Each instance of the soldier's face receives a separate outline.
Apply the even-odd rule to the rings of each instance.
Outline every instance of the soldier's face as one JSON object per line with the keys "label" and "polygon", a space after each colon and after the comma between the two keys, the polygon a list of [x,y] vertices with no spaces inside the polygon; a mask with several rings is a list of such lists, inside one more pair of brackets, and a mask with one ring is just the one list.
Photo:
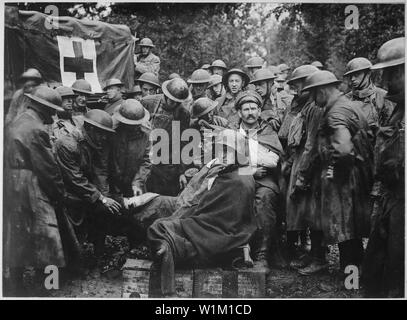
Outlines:
{"label": "soldier's face", "polygon": [[255,83],[255,90],[261,97],[265,97],[267,95],[268,91],[268,82],[266,81],[260,81]]}
{"label": "soldier's face", "polygon": [[238,112],[239,115],[242,120],[245,124],[247,124],[251,125],[258,121],[259,116],[260,114],[260,110],[257,104],[253,103],[254,102],[250,102],[248,103],[244,103],[241,107],[241,108]]}
{"label": "soldier's face", "polygon": [[78,94],[80,95],[76,96],[75,101],[76,105],[78,105],[80,107],[86,107],[87,100],[87,96],[83,94]]}
{"label": "soldier's face", "polygon": [[173,100],[172,100],[166,96],[164,95],[166,106],[167,109],[172,110],[176,109],[180,103]]}
{"label": "soldier's face", "polygon": [[327,95],[329,94],[326,87],[317,87],[317,88],[313,90],[314,94],[314,98],[316,105],[317,105],[322,108],[327,104],[329,96]]}
{"label": "soldier's face", "polygon": [[214,92],[216,97],[220,96],[222,91],[223,86],[222,83],[220,83],[211,87],[213,91]]}
{"label": "soldier's face", "polygon": [[283,70],[280,74],[280,77],[285,81],[286,80],[288,76],[288,72],[290,71],[286,70],[284,72]]}
{"label": "soldier's face", "polygon": [[143,83],[141,87],[142,93],[142,97],[143,97],[156,94],[157,93],[157,89],[156,87],[152,85],[147,83]]}
{"label": "soldier's face", "polygon": [[106,146],[110,139],[110,136],[108,132],[104,130],[97,127],[91,125],[89,128],[88,133],[92,141],[96,146],[100,148],[104,146]]}
{"label": "soldier's face", "polygon": [[215,76],[215,74],[222,76],[223,76],[224,72],[225,71],[221,68],[215,67],[212,68],[212,72]]}
{"label": "soldier's face", "polygon": [[242,90],[243,82],[242,78],[240,75],[236,74],[231,74],[228,80],[228,86],[232,94],[235,94]]}
{"label": "soldier's face", "polygon": [[128,99],[134,99],[140,101],[142,97],[142,94],[140,93],[136,93],[134,94],[128,95]]}
{"label": "soldier's face", "polygon": [[202,83],[200,84],[192,84],[192,94],[195,96],[199,96],[204,94],[206,89],[207,89],[208,83]]}
{"label": "soldier's face", "polygon": [[297,80],[290,83],[290,88],[299,95],[301,95],[301,90],[303,89],[304,85],[304,81],[302,80]]}
{"label": "soldier's face", "polygon": [[120,97],[122,93],[121,92],[121,88],[118,86],[111,86],[106,89],[107,95],[109,100],[114,100],[112,99],[118,98]]}
{"label": "soldier's face", "polygon": [[67,96],[69,97],[64,97],[62,100],[62,105],[61,105],[64,110],[68,112],[72,112],[73,104],[74,97],[71,97]]}
{"label": "soldier's face", "polygon": [[31,93],[36,86],[38,85],[37,82],[38,81],[32,80],[28,80],[24,82],[23,89],[24,93]]}
{"label": "soldier's face", "polygon": [[365,72],[363,71],[358,71],[360,72],[355,72],[350,75],[351,86],[354,88],[357,88],[362,82],[364,78],[365,74]]}
{"label": "soldier's face", "polygon": [[151,48],[149,47],[142,46],[141,49],[142,56],[143,55],[148,55],[150,52]]}
{"label": "soldier's face", "polygon": [[404,92],[405,88],[404,86],[405,82],[404,64],[400,65],[382,69],[383,70],[382,77],[382,81],[383,85],[388,91],[388,95],[395,95],[400,94]]}

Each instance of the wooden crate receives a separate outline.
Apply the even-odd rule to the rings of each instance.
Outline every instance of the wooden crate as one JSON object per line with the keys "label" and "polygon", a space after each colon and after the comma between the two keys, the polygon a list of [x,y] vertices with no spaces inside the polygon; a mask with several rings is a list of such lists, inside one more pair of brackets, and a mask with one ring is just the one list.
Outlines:
{"label": "wooden crate", "polygon": [[[212,269],[176,270],[175,280],[176,284],[176,293],[179,298],[260,298],[265,297],[266,277],[266,273],[264,269],[258,269],[254,268],[234,270],[224,270],[220,268]],[[160,277],[159,270],[153,269],[151,261],[134,259],[128,259],[123,267],[123,297],[130,297],[151,298],[160,297]]]}
{"label": "wooden crate", "polygon": [[193,296],[197,298],[258,298],[265,297],[266,275],[265,270],[262,270],[253,268],[251,269],[240,269],[235,271],[231,270],[213,269],[198,269],[194,270],[194,289]]}
{"label": "wooden crate", "polygon": [[[136,259],[128,259],[122,268],[123,272],[123,283],[122,296],[125,298],[133,297],[150,298],[160,297],[160,276],[159,271],[152,268],[152,263],[151,261]],[[179,298],[191,298],[193,289],[193,270],[177,270],[175,274],[176,293]]]}

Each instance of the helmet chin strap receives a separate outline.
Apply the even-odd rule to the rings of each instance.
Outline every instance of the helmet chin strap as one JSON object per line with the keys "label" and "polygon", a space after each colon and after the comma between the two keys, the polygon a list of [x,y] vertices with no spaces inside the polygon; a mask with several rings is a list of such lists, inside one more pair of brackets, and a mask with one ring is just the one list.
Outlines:
{"label": "helmet chin strap", "polygon": [[[364,71],[364,75],[361,81],[358,86],[354,89],[355,91],[364,89],[364,88],[368,87],[370,83],[370,79],[368,78],[367,77],[369,72],[368,71]],[[367,78],[367,83],[365,83],[366,81]]]}

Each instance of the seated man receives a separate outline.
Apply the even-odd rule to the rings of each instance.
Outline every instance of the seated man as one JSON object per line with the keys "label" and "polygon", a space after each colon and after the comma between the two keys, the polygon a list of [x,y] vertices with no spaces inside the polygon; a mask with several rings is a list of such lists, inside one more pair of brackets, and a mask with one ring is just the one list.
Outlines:
{"label": "seated man", "polygon": [[175,266],[190,262],[205,264],[215,261],[248,242],[256,228],[253,210],[253,203],[255,188],[255,183],[251,173],[245,172],[248,162],[246,157],[238,151],[237,143],[245,139],[238,133],[232,130],[227,129],[217,136],[215,143],[215,158],[197,173],[177,199],[177,209],[171,217],[157,220],[152,225],[147,232],[148,239],[155,259],[155,266],[161,266],[161,293],[165,296],[175,296]]}
{"label": "seated man", "polygon": [[[57,161],[61,169],[64,182],[68,194],[67,207],[69,219],[75,227],[75,234],[71,234],[71,244],[79,244],[77,237],[83,231],[88,232],[89,240],[95,244],[95,256],[100,257],[104,250],[105,235],[128,235],[134,231],[128,218],[120,215],[121,204],[111,198],[108,180],[111,176],[109,169],[109,158],[111,134],[115,132],[112,128],[113,124],[112,118],[104,111],[95,109],[88,112],[84,118],[84,124],[81,136],[69,135],[63,135],[56,142],[56,151]],[[80,248],[76,247],[74,252],[80,252]]]}
{"label": "seated man", "polygon": [[[282,147],[280,143],[276,132],[268,122],[260,118],[262,99],[260,95],[253,91],[247,91],[241,93],[236,100],[236,108],[241,119],[239,130],[242,135],[248,137],[248,141],[245,153],[249,155],[250,163],[251,167],[255,170],[254,176],[255,182],[255,212],[259,228],[252,242],[252,248],[254,252],[253,258],[259,265],[268,269],[268,261],[269,257],[275,267],[280,267],[284,266],[284,262],[281,256],[278,244],[277,219],[279,192],[277,167],[282,151]],[[272,258],[268,256],[269,252],[272,256]]]}

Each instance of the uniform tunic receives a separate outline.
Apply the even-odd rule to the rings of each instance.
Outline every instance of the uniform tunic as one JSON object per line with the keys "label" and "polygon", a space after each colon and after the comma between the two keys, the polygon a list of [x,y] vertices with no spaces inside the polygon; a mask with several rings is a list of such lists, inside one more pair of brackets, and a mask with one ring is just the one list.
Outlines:
{"label": "uniform tunic", "polygon": [[146,56],[144,57],[140,54],[134,56],[135,72],[135,76],[138,77],[142,74],[147,72],[151,72],[155,74],[156,75],[158,75],[160,68],[160,58],[152,53],[151,52]]}
{"label": "uniform tunic", "polygon": [[[339,243],[347,240],[358,239],[368,236],[370,225],[370,214],[369,195],[373,181],[372,170],[373,149],[368,135],[369,127],[366,119],[356,104],[341,94],[331,107],[326,107],[318,134],[318,152],[321,163],[320,167],[321,187],[321,221],[325,239],[328,244]],[[333,167],[333,178],[326,177],[329,166]]]}
{"label": "uniform tunic", "polygon": [[65,266],[65,261],[55,207],[57,202],[61,204],[64,197],[64,187],[60,170],[53,155],[49,135],[38,113],[31,109],[27,109],[11,123],[6,136],[5,148],[5,160],[4,183],[5,192],[4,203],[4,250],[5,264],[11,267],[21,267],[28,266],[41,267],[52,264],[58,266]]}
{"label": "uniform tunic", "polygon": [[[169,145],[167,150],[160,150],[163,152],[169,152],[168,157],[161,155],[161,158],[167,158],[170,163],[159,163],[155,153],[159,153],[159,147],[154,148],[154,142],[152,146],[152,164],[150,174],[146,185],[148,191],[170,196],[174,196],[178,195],[180,189],[179,182],[179,176],[184,173],[186,167],[181,158],[181,151],[185,143],[180,139],[183,131],[189,127],[190,119],[190,114],[181,104],[174,111],[169,111],[165,103],[163,94],[145,96],[141,101],[143,105],[150,113],[150,121],[152,129],[163,129],[168,135],[168,141]],[[175,137],[178,141],[173,141],[173,125],[179,127],[179,138],[174,131]],[[172,150],[172,144],[178,145],[181,150]]]}

